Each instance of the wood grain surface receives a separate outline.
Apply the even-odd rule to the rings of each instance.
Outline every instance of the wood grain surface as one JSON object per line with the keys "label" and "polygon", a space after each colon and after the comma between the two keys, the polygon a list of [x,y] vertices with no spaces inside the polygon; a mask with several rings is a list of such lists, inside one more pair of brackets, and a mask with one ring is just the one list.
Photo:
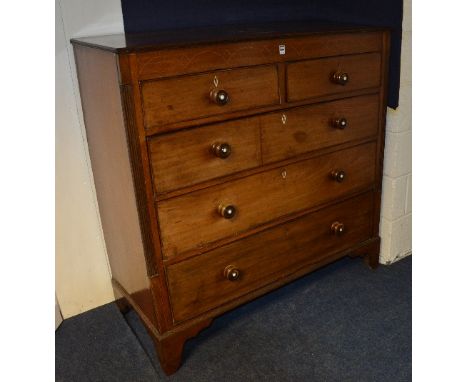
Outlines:
{"label": "wood grain surface", "polygon": [[[330,94],[343,93],[354,90],[376,87],[380,85],[381,75],[380,67],[381,63],[381,57],[380,53],[368,53],[370,54],[349,55],[291,63],[287,65],[287,101],[296,101]],[[336,84],[331,81],[331,76],[336,72],[343,72],[348,74],[349,78],[349,82],[345,85]]]}
{"label": "wood grain surface", "polygon": [[[275,64],[248,68],[218,71],[204,74],[185,76],[162,80],[144,82],[142,86],[142,93],[144,110],[145,124],[148,127],[214,115],[246,109],[251,109],[279,103],[279,94],[277,70]],[[210,93],[216,89],[224,89],[229,95],[229,102],[223,106],[214,103],[210,98]]]}
{"label": "wood grain surface", "polygon": [[[137,55],[138,63],[138,75],[141,80],[174,76],[180,73],[194,73],[220,69],[233,68],[245,66],[252,66],[277,62],[283,62],[308,58],[328,57],[337,55],[373,52],[379,51],[381,47],[381,34],[376,32],[366,32],[364,33],[340,33],[316,36],[308,36],[293,38],[288,37],[264,40],[224,43],[213,45],[192,46],[184,48],[173,48],[148,52],[142,52]],[[280,45],[285,45],[285,53],[280,55],[279,50]]]}
{"label": "wood grain surface", "polygon": [[[262,158],[264,163],[275,162],[314,150],[368,137],[377,136],[379,116],[379,99],[378,94],[364,96],[357,97],[285,110],[281,112],[266,114],[261,117],[262,145]],[[341,118],[346,118],[347,126],[343,129],[336,128],[333,124],[335,120]]]}
{"label": "wood grain surface", "polygon": [[[175,133],[156,136],[148,141],[155,190],[159,193],[169,191],[185,186],[189,186],[207,180],[261,165],[259,117],[254,117],[197,128]],[[222,159],[215,156],[211,150],[214,143],[228,143],[231,148],[231,153],[228,158]]]}
{"label": "wood grain surface", "polygon": [[[163,250],[166,257],[174,256],[194,248],[199,248],[225,237],[233,236],[285,215],[293,213],[324,202],[342,197],[351,192],[368,187],[374,183],[375,143],[370,143],[278,168],[230,182],[159,202],[158,210]],[[225,219],[218,214],[219,205],[234,205],[238,212],[234,219]],[[330,178],[330,174],[335,168],[346,172],[346,179],[341,184]]]}
{"label": "wood grain surface", "polygon": [[[305,216],[301,218],[265,231],[193,258],[168,267],[167,272],[168,282],[175,321],[184,321],[217,306],[222,305],[237,297],[247,293],[273,281],[292,270],[297,269],[304,262],[322,258],[336,251],[340,251],[370,238],[371,230],[372,193],[368,193]],[[232,266],[239,270],[241,276],[235,281],[227,280],[222,272],[228,266]],[[333,235],[329,227],[337,220],[345,225],[345,232],[340,236]]]}

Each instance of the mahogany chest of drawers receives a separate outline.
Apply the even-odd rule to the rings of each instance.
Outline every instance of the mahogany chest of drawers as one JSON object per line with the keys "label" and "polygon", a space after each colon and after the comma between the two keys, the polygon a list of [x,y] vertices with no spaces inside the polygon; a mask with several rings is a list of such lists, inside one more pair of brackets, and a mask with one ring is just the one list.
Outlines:
{"label": "mahogany chest of drawers", "polygon": [[308,23],[159,32],[154,34],[103,36],[73,40],[86,129],[101,218],[117,301],[122,309],[129,305],[136,310],[154,340],[162,367],[167,374],[175,372],[180,364],[184,342],[204,328],[218,315],[346,255],[363,256],[371,267],[377,267],[380,246],[379,225],[386,99],[386,77],[390,35],[386,30],[364,27],[327,25]]}

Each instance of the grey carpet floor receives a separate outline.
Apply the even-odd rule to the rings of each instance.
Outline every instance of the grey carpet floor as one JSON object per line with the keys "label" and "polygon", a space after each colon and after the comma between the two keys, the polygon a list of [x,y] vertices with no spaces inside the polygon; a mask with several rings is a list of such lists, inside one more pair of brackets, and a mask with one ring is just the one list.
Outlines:
{"label": "grey carpet floor", "polygon": [[186,343],[182,367],[174,376],[166,377],[158,364],[152,343],[135,312],[122,316],[114,304],[109,304],[64,321],[56,332],[56,381],[217,381],[253,381],[386,382],[411,381],[411,256],[389,266],[381,266],[375,271],[369,270],[360,259],[343,259],[216,319],[211,326]]}

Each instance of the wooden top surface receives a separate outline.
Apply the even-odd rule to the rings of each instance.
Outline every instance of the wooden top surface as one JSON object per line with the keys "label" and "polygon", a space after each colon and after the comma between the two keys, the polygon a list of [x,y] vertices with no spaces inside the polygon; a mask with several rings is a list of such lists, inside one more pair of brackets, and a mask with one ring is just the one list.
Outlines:
{"label": "wooden top surface", "polygon": [[324,21],[316,21],[282,22],[263,24],[230,25],[190,29],[181,29],[165,30],[149,33],[127,34],[119,34],[71,39],[72,43],[110,51],[117,53],[124,53],[180,47],[228,42],[237,42],[264,39],[284,38],[309,35],[318,33],[365,32],[382,30],[386,28],[346,24],[340,24]]}

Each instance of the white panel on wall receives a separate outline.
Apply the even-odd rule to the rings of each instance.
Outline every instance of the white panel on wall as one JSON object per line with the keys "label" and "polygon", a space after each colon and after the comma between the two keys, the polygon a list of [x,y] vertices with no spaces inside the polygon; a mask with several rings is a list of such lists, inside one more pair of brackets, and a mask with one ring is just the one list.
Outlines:
{"label": "white panel on wall", "polygon": [[72,48],[69,42],[70,38],[78,36],[119,32],[123,32],[123,25],[120,1],[83,1],[64,0],[56,2],[56,291],[63,317],[67,318],[114,300],[110,279],[110,271],[100,223],[83,121]]}
{"label": "white panel on wall", "polygon": [[397,110],[388,109],[384,169],[382,201],[382,212],[380,230],[382,241],[380,262],[389,264],[410,254],[412,249],[411,205],[412,181],[412,100],[412,87],[411,83],[412,69],[411,41],[412,37],[411,26],[411,0],[404,0],[403,32],[402,37],[401,71],[400,84],[400,103]]}

